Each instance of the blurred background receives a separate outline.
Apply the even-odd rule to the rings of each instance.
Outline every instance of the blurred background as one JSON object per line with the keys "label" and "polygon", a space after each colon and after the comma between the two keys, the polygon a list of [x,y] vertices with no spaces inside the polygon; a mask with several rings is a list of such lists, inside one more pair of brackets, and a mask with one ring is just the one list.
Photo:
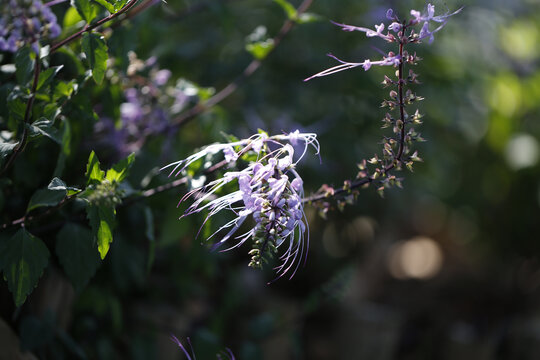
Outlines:
{"label": "blurred background", "polygon": [[[273,277],[272,270],[258,271],[247,267],[250,258],[242,248],[227,253],[211,252],[195,236],[203,217],[178,218],[183,210],[176,205],[185,192],[179,187],[118,209],[118,228],[110,252],[86,287],[75,290],[54,260],[23,309],[16,310],[4,281],[0,284],[2,325],[14,327],[23,347],[42,359],[184,359],[183,355],[169,337],[172,333],[185,343],[189,336],[198,359],[213,359],[219,350],[229,346],[238,359],[475,359],[537,359],[540,352],[540,70],[540,2],[536,0],[433,1],[438,14],[465,6],[435,37],[435,42],[414,47],[422,60],[415,68],[422,83],[414,88],[425,99],[419,106],[425,123],[418,129],[427,141],[416,146],[424,162],[416,165],[414,173],[402,172],[404,188],[390,189],[382,199],[374,189],[361,190],[357,203],[329,212],[324,220],[312,206],[306,208],[310,229],[309,259],[292,280],[285,279],[266,285]],[[111,67],[125,76],[108,75],[109,86],[86,89],[77,101],[90,101],[98,117],[73,128],[80,155],[68,159],[66,182],[80,183],[89,151],[94,148],[104,163],[111,163],[132,150],[138,153],[130,181],[135,188],[156,186],[171,181],[154,170],[189,155],[193,149],[223,139],[222,132],[245,138],[261,128],[272,134],[298,129],[319,134],[322,163],[310,153],[300,167],[306,192],[314,192],[324,183],[338,187],[356,176],[358,162],[380,152],[380,141],[387,131],[379,129],[385,111],[379,105],[388,92],[380,84],[389,68],[356,69],[304,83],[303,79],[335,64],[327,52],[349,61],[380,58],[377,48],[388,51],[388,44],[358,32],[343,32],[328,20],[370,28],[384,21],[388,7],[405,16],[411,9],[424,10],[425,1],[314,0],[308,12],[318,15],[318,20],[295,26],[254,73],[241,81],[237,90],[214,108],[197,116],[180,128],[166,131],[154,122],[160,115],[144,112],[141,122],[126,133],[118,131],[120,120],[138,116],[130,106],[136,101],[126,88],[137,88],[137,71],[150,71],[152,80],[160,84],[159,72],[176,90],[165,123],[197,97],[203,99],[234,81],[252,60],[245,43],[275,37],[287,16],[275,2],[255,0],[171,0],[155,3],[109,34],[109,52],[117,57]],[[13,171],[25,176],[29,188],[47,180],[29,175],[43,170],[26,168],[21,160]],[[61,20],[68,7],[66,3],[53,8]],[[24,157],[43,156],[26,150]],[[121,99],[120,109],[110,99]],[[61,54],[51,60],[62,63]]]}

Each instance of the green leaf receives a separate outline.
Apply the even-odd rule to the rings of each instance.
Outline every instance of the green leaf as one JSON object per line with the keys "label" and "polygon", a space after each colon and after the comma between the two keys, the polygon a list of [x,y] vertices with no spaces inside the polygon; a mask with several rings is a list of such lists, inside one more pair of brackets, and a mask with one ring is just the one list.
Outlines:
{"label": "green leaf", "polygon": [[92,151],[89,158],[87,165],[87,169],[85,175],[87,178],[87,185],[93,184],[97,184],[101,183],[104,178],[105,174],[100,168],[100,164],[96,154]]}
{"label": "green leaf", "polygon": [[65,29],[76,25],[81,21],[84,20],[80,15],[76,9],[75,7],[69,7],[64,16],[62,29],[63,28]]}
{"label": "green leaf", "polygon": [[29,46],[22,47],[16,54],[15,57],[16,72],[16,76],[18,83],[22,85],[26,85],[30,80],[33,74],[34,62],[31,51]]}
{"label": "green leaf", "polygon": [[72,0],[71,5],[75,7],[77,11],[84,20],[89,24],[90,24],[92,20],[96,17],[97,13],[97,9],[95,5],[89,0]]}
{"label": "green leaf", "polygon": [[128,157],[120,161],[107,171],[105,178],[112,183],[119,183],[123,181],[128,174],[128,172],[135,158],[135,154],[131,153]]}
{"label": "green leaf", "polygon": [[97,34],[91,33],[85,33],[82,38],[82,47],[85,54],[89,63],[90,67],[92,71],[92,75],[94,79],[97,84],[101,84],[105,74],[108,56],[108,48],[105,41],[103,36]]}
{"label": "green leaf", "polygon": [[65,182],[57,177],[56,177],[51,180],[51,181],[48,186],[47,189],[55,191],[62,190],[66,191],[68,195],[72,195],[73,193],[77,193],[81,191],[82,190],[75,187],[73,187],[67,186]]}
{"label": "green leaf", "polygon": [[56,237],[56,253],[61,264],[66,274],[74,286],[74,288],[78,291],[85,287],[88,282],[94,275],[100,264],[99,256],[96,248],[94,244],[93,236],[91,230],[79,225],[72,223],[66,223]]}
{"label": "green leaf", "polygon": [[87,217],[91,225],[93,234],[96,239],[101,259],[104,259],[108,252],[113,239],[112,232],[114,228],[115,218],[115,208],[101,205],[88,205],[86,209],[87,211]]}
{"label": "green leaf", "polygon": [[296,20],[297,18],[297,12],[294,6],[287,1],[285,0],[274,0],[277,4],[281,6],[281,7],[285,12],[288,18],[292,20]]}
{"label": "green leaf", "polygon": [[14,143],[10,143],[0,142],[0,158],[4,158],[8,156],[15,148],[18,144],[18,142]]}
{"label": "green leaf", "polygon": [[27,124],[27,127],[30,131],[29,135],[32,137],[42,135],[47,137],[61,145],[62,141],[60,135],[61,137],[59,130],[53,126],[54,122],[49,120],[45,118],[40,118],[31,124]]}
{"label": "green leaf", "polygon": [[48,85],[54,78],[59,71],[63,68],[63,65],[59,65],[61,66],[57,66],[51,67],[40,73],[36,90],[38,90],[44,86]]}
{"label": "green leaf", "polygon": [[324,18],[323,17],[317,14],[313,13],[303,13],[298,16],[297,23],[302,24],[310,23],[320,21]]}
{"label": "green leaf", "polygon": [[117,12],[122,9],[127,2],[127,0],[114,0],[114,11]]}
{"label": "green leaf", "polygon": [[246,50],[255,58],[259,60],[263,59],[272,51],[274,47],[274,43],[273,39],[266,39],[268,40],[247,44],[246,46]]}
{"label": "green leaf", "polygon": [[38,189],[32,196],[29,203],[26,211],[27,213],[37,208],[41,207],[50,206],[54,206],[60,203],[66,196],[66,190],[60,190]]}
{"label": "green leaf", "polygon": [[[65,166],[65,162],[67,158],[71,152],[71,129],[69,121],[65,118],[62,123],[63,124],[62,143],[62,149],[59,155],[55,169],[54,174],[56,176],[61,176]],[[69,190],[68,191],[68,195],[72,195]]]}
{"label": "green leaf", "polygon": [[49,252],[46,246],[39,238],[35,237],[22,227],[14,236],[9,239],[0,255],[2,259],[1,263],[4,276],[8,283],[8,287],[12,294],[17,307],[22,305],[28,296],[36,286],[48,262]]}
{"label": "green leaf", "polygon": [[94,1],[102,6],[108,11],[111,13],[111,14],[116,12],[113,4],[112,4],[105,0],[94,0]]}

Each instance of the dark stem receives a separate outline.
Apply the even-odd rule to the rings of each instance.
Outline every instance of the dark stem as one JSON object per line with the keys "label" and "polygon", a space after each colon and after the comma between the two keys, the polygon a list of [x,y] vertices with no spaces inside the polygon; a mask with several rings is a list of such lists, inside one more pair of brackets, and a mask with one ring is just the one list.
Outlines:
{"label": "dark stem", "polygon": [[17,157],[24,149],[26,145],[28,138],[28,133],[27,124],[29,124],[31,119],[31,114],[37,88],[41,66],[39,55],[36,55],[36,60],[35,60],[33,80],[30,97],[27,102],[23,123],[23,131],[21,139],[18,145],[15,147],[13,152],[0,173],[1,175],[7,170]]}
{"label": "dark stem", "polygon": [[137,2],[139,0],[132,0],[116,13],[110,15],[92,24],[87,25],[82,29],[63,40],[56,44],[51,47],[49,54],[54,52],[63,46],[80,37],[86,32],[89,32],[98,27],[116,18],[130,10]]}

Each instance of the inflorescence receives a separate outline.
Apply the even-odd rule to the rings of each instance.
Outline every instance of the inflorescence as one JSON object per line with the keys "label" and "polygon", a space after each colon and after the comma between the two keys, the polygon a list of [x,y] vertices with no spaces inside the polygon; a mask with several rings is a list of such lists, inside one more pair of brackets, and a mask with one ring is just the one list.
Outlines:
{"label": "inflorescence", "polygon": [[39,53],[40,39],[47,38],[52,39],[60,35],[61,31],[60,27],[57,22],[57,18],[47,5],[42,3],[41,0],[6,0],[0,13],[0,51],[15,52],[26,44],[30,44],[32,49],[35,53]]}
{"label": "inflorescence", "polygon": [[[309,240],[309,232],[306,224],[302,201],[303,195],[303,181],[295,169],[296,165],[302,158],[310,145],[319,153],[319,146],[315,134],[297,131],[287,134],[270,136],[262,132],[247,139],[228,143],[211,145],[185,159],[171,164],[162,169],[172,168],[171,175],[177,176],[196,161],[209,155],[222,154],[224,163],[230,165],[242,161],[247,161],[246,167],[239,171],[229,171],[219,178],[189,192],[182,198],[181,203],[189,198],[195,198],[194,204],[189,206],[182,217],[204,211],[209,211],[203,225],[212,217],[223,210],[232,212],[234,217],[207,238],[210,239],[225,230],[228,232],[214,245],[214,249],[222,247],[226,242],[234,241],[233,245],[220,251],[226,251],[239,247],[251,238],[251,260],[248,266],[260,268],[277,254],[279,248],[285,248],[280,258],[281,264],[275,268],[278,278],[292,270],[291,279],[296,272],[301,262],[306,259]],[[248,218],[252,218],[255,224],[245,233],[235,236],[237,231]],[[238,190],[224,195],[218,195],[224,186],[233,182],[237,184]],[[295,160],[294,153],[297,146],[302,149],[301,155]]]}
{"label": "inflorescence", "polygon": [[[417,151],[412,150],[412,142],[424,140],[415,130],[414,125],[420,125],[422,116],[417,108],[413,114],[409,114],[406,109],[409,105],[424,99],[412,91],[408,86],[419,83],[418,75],[410,69],[405,74],[405,65],[411,66],[416,64],[421,58],[405,49],[409,44],[417,44],[427,39],[430,44],[434,39],[434,34],[443,28],[449,17],[460,12],[461,8],[454,12],[435,16],[435,10],[433,4],[428,4],[424,13],[414,10],[410,10],[411,18],[407,20],[401,20],[391,8],[387,11],[386,16],[390,23],[387,27],[383,22],[373,29],[332,22],[347,32],[357,31],[364,32],[367,37],[378,37],[389,43],[394,43],[398,45],[397,51],[388,51],[381,60],[373,60],[367,59],[362,62],[349,62],[343,61],[331,54],[327,54],[341,64],[325,70],[305,79],[304,81],[333,74],[345,70],[360,67],[367,71],[373,66],[391,66],[397,69],[395,77],[385,76],[382,83],[384,87],[394,87],[389,93],[389,99],[385,99],[382,103],[382,107],[389,108],[383,120],[383,128],[391,127],[393,131],[393,136],[385,136],[382,142],[383,147],[382,156],[376,155],[368,160],[362,160],[358,166],[360,170],[355,181],[346,181],[342,189],[338,189],[340,194],[354,194],[353,189],[364,185],[377,184],[379,192],[383,193],[384,189],[393,186],[401,186],[401,179],[392,174],[391,170],[400,170],[405,167],[412,171],[414,162],[421,161]],[[326,185],[315,198],[334,196],[338,192]],[[322,212],[327,211],[329,204],[324,202]],[[420,24],[420,31],[414,30]]]}

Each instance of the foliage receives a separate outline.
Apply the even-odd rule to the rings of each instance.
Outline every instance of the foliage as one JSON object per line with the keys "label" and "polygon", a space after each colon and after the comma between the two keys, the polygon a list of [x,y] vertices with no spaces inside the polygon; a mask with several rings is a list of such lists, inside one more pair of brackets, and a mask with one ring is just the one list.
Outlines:
{"label": "foliage", "polygon": [[[227,345],[239,359],[284,358],[355,358],[438,357],[434,343],[458,350],[457,337],[475,349],[487,338],[511,356],[525,358],[528,346],[518,346],[533,327],[525,318],[536,310],[538,234],[538,97],[538,10],[526,0],[508,4],[474,1],[453,17],[461,2],[435,3],[436,13],[422,1],[401,2],[387,15],[388,4],[352,1],[226,1],[157,2],[152,0],[80,0],[66,1],[12,0],[0,10],[0,269],[5,280],[0,287],[1,318],[16,332],[22,347],[42,358],[172,358],[180,353],[170,335],[192,336],[198,358],[214,358]],[[285,143],[295,134],[317,133],[322,157],[305,156],[299,165]],[[275,277],[270,265],[261,271],[251,270],[274,256],[273,248],[281,245],[296,277],[264,285]],[[223,223],[231,227],[216,243],[234,240],[233,247],[253,237],[253,245],[239,252],[216,253],[199,242],[224,229]],[[245,148],[260,127],[275,135],[261,152]],[[159,169],[193,153],[188,166],[174,178]],[[327,67],[326,52],[339,64],[315,75],[320,77],[346,69],[352,70],[305,83],[301,80]],[[381,59],[374,59],[373,40],[380,40]],[[352,63],[340,59],[359,56],[372,59]],[[310,245],[303,237],[303,225],[310,225]],[[383,199],[362,187],[373,187],[386,195]],[[228,145],[219,151],[209,151],[217,142]],[[342,23],[381,24],[365,28]],[[424,119],[426,115],[421,137],[416,128]],[[385,110],[376,109],[386,95]],[[231,239],[236,230],[245,237]],[[254,206],[258,197],[266,205]]]}

